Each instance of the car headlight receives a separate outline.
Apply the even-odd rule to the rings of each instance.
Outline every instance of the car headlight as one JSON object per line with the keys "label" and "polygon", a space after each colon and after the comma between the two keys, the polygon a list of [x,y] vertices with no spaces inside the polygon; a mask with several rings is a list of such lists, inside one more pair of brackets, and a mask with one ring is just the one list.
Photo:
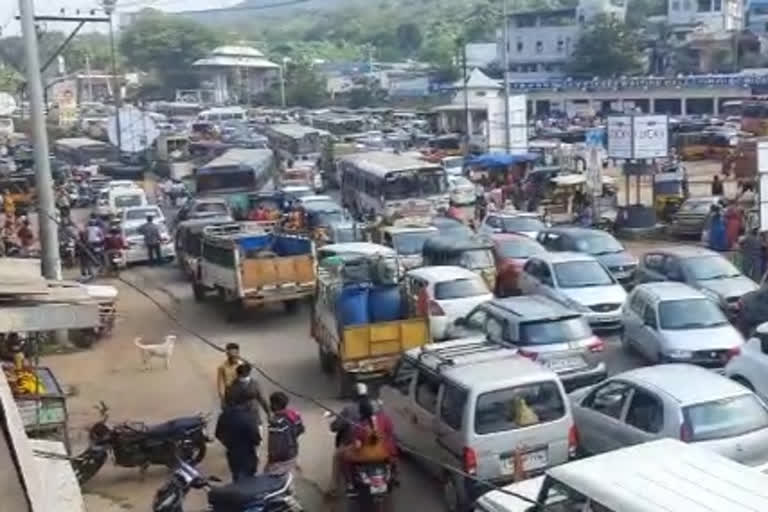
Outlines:
{"label": "car headlight", "polygon": [[693,352],[686,350],[677,350],[673,349],[668,351],[665,355],[670,358],[675,359],[691,359],[693,356]]}
{"label": "car headlight", "polygon": [[722,304],[723,302],[720,296],[711,290],[704,288],[703,289],[699,290],[711,300],[718,304]]}

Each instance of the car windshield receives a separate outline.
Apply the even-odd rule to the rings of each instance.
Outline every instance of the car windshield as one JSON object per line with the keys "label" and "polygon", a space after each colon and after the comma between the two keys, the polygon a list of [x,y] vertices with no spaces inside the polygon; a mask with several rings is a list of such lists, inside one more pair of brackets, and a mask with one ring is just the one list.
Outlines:
{"label": "car windshield", "polygon": [[572,261],[568,262],[558,263],[554,265],[554,270],[558,286],[561,288],[576,288],[596,286],[606,286],[614,283],[609,273],[596,261]]}
{"label": "car windshield", "polygon": [[582,317],[573,317],[553,321],[549,320],[523,323],[519,326],[521,344],[530,345],[541,345],[559,343],[571,341],[583,340],[592,336],[592,332],[587,321]]}
{"label": "car windshield", "polygon": [[576,246],[578,251],[594,255],[599,255],[615,253],[624,251],[623,247],[612,235],[605,233],[597,233],[579,237],[576,242]]}
{"label": "car windshield", "polygon": [[526,259],[534,255],[545,252],[545,249],[541,245],[534,241],[523,237],[507,240],[502,240],[497,243],[498,254],[505,259],[511,258],[518,259]]}
{"label": "car windshield", "polygon": [[705,298],[699,299],[688,299],[663,301],[659,305],[660,328],[669,330],[690,329],[718,326],[727,324],[728,322],[721,310],[715,303],[710,300]]}
{"label": "car windshield", "polygon": [[682,264],[688,274],[695,280],[710,280],[737,277],[741,274],[736,267],[724,258],[718,255],[713,255],[709,256],[689,258],[683,260]]}
{"label": "car windshield", "polygon": [[435,285],[435,299],[440,300],[447,300],[478,296],[490,293],[483,280],[479,277],[472,277],[440,282]]}
{"label": "car windshield", "polygon": [[162,215],[158,208],[147,208],[145,209],[132,209],[127,211],[125,215],[125,220],[134,220],[145,219],[149,215],[159,219]]}
{"label": "car windshield", "polygon": [[423,246],[428,237],[435,233],[430,231],[431,232],[410,232],[398,233],[393,235],[393,247],[398,254],[406,255],[421,254]]}
{"label": "car windshield", "polygon": [[475,250],[471,250],[462,252],[458,263],[459,265],[472,270],[493,267],[495,266],[491,252],[485,249],[479,249]]}
{"label": "car windshield", "polygon": [[702,441],[737,436],[768,427],[768,410],[752,393],[698,404],[683,408],[685,424],[690,430],[690,441]]}
{"label": "car windshield", "polygon": [[525,217],[521,216],[519,217],[506,217],[502,218],[503,228],[505,232],[537,232],[545,229],[545,225],[538,219],[533,217]]}
{"label": "car windshield", "polygon": [[475,432],[480,435],[512,430],[549,422],[562,418],[565,414],[565,405],[559,388],[555,382],[547,381],[499,390],[482,394],[478,397],[475,412]]}
{"label": "car windshield", "polygon": [[401,171],[387,175],[384,187],[384,195],[386,200],[399,200],[411,198],[419,198],[430,195],[444,194],[447,190],[447,179],[444,171],[433,172]]}
{"label": "car windshield", "polygon": [[135,206],[140,206],[142,203],[142,196],[139,194],[134,194],[130,195],[124,195],[116,196],[114,200],[115,206],[119,208],[123,208]]}

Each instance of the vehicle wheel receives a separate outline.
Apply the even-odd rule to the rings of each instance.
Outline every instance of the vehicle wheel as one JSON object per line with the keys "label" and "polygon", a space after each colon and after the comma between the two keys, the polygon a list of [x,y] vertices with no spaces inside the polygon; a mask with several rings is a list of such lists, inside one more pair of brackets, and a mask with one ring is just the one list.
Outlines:
{"label": "vehicle wheel", "polygon": [[338,398],[343,399],[353,397],[355,389],[356,379],[353,375],[345,371],[339,365],[337,369],[338,387]]}
{"label": "vehicle wheel", "polygon": [[194,466],[200,463],[204,459],[207,452],[206,440],[202,439],[197,440],[184,442],[181,447],[181,456],[183,460],[189,464]]}
{"label": "vehicle wheel", "polygon": [[465,492],[459,487],[460,481],[457,477],[451,474],[445,474],[443,479],[442,488],[444,504],[449,512],[464,512],[468,510],[468,507]]}
{"label": "vehicle wheel", "polygon": [[323,350],[321,346],[318,346],[318,356],[320,363],[321,370],[324,374],[328,375],[332,375],[334,373],[335,365],[335,357]]}
{"label": "vehicle wheel", "polygon": [[201,285],[197,283],[193,283],[193,291],[194,297],[196,302],[204,302],[206,297],[206,293],[205,288]]}
{"label": "vehicle wheel", "polygon": [[284,303],[285,309],[287,313],[294,313],[298,310],[299,300],[297,299],[293,299],[291,300],[286,300]]}
{"label": "vehicle wheel", "polygon": [[91,348],[97,340],[99,336],[97,332],[93,329],[89,328],[90,329],[80,329],[76,331],[73,331],[72,342],[77,348],[83,348],[81,349]]}
{"label": "vehicle wheel", "polygon": [[743,377],[739,376],[735,376],[731,379],[748,389],[754,392],[754,387],[750,381]]}

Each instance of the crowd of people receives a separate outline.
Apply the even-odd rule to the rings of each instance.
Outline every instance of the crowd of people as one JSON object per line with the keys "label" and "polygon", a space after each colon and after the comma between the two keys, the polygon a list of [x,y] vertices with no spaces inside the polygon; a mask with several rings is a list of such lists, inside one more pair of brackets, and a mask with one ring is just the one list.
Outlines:
{"label": "crowd of people", "polygon": [[[217,389],[222,409],[216,424],[215,437],[225,446],[227,462],[234,481],[253,476],[258,472],[260,464],[258,454],[266,430],[267,457],[262,469],[263,473],[281,475],[298,469],[299,438],[304,434],[305,428],[299,413],[290,406],[288,395],[280,391],[273,392],[266,400],[259,384],[253,376],[251,365],[241,359],[239,344],[230,343],[225,346],[226,357],[217,370]],[[350,492],[351,478],[349,472],[355,464],[383,462],[394,465],[397,454],[392,422],[378,407],[376,401],[370,398],[364,385],[359,385],[357,403],[344,409],[331,424],[331,430],[336,433],[336,449],[333,455],[333,487],[328,491],[332,496],[336,495],[336,485],[343,476]],[[262,421],[262,412],[266,420]]]}

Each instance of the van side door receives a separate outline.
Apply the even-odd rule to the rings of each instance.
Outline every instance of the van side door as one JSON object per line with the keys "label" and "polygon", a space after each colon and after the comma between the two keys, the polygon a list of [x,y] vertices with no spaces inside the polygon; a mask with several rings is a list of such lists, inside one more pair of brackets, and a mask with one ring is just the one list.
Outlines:
{"label": "van side door", "polygon": [[438,396],[442,381],[441,376],[420,365],[416,379],[413,396],[409,411],[413,436],[412,448],[424,454],[434,453],[436,433],[435,428],[435,419],[438,407]]}
{"label": "van side door", "polygon": [[392,420],[397,439],[407,446],[415,444],[411,415],[411,410],[413,406],[413,389],[417,372],[417,362],[408,356],[403,356],[394,369],[389,379],[380,389],[380,397],[383,409]]}
{"label": "van side door", "polygon": [[452,467],[463,468],[463,451],[466,444],[466,433],[469,427],[465,425],[466,412],[469,396],[468,390],[448,381],[443,381],[438,398],[438,413],[435,418],[435,441],[436,445],[432,452],[438,454],[439,461]]}
{"label": "van side door", "polygon": [[627,383],[617,380],[611,380],[595,387],[573,408],[575,422],[578,427],[581,445],[583,449],[592,454],[607,452],[622,447],[621,436],[621,431],[624,427],[623,422],[625,411],[632,389]]}

